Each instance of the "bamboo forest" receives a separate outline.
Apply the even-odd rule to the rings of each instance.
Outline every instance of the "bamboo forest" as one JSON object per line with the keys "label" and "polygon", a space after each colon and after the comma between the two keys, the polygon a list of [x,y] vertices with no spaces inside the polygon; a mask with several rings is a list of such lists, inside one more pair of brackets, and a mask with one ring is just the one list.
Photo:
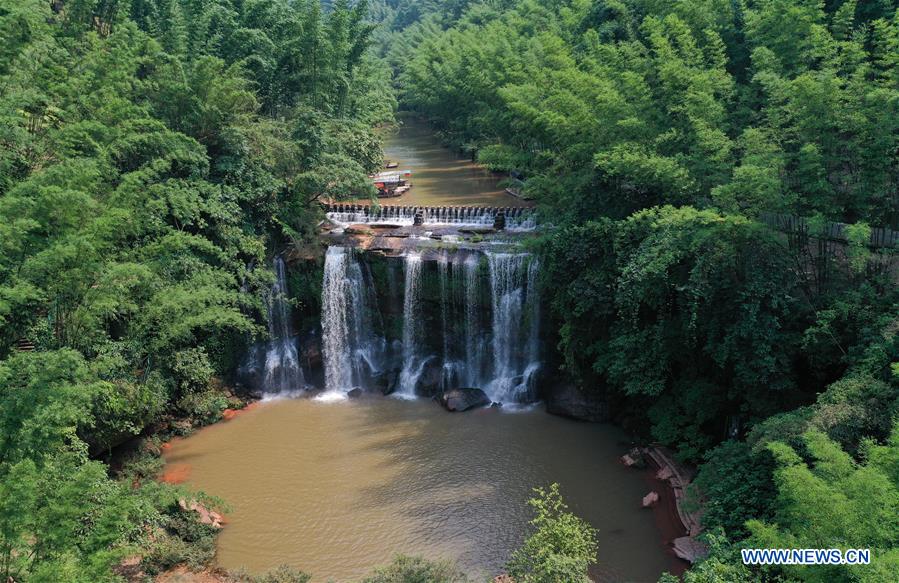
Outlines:
{"label": "bamboo forest", "polygon": [[0,0],[0,580],[4,583],[882,583],[899,581],[899,2],[895,0]]}

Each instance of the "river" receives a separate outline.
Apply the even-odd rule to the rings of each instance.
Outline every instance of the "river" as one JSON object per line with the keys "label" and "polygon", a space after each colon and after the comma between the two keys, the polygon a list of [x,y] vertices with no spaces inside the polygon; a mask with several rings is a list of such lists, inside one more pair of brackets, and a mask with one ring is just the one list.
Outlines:
{"label": "river", "polygon": [[307,398],[269,401],[225,423],[203,429],[192,437],[174,442],[165,456],[169,469],[186,477],[188,485],[226,500],[232,509],[219,540],[217,562],[225,568],[259,572],[286,563],[312,573],[315,582],[357,580],[398,553],[454,559],[471,575],[495,575],[526,535],[530,513],[526,503],[532,487],[558,482],[572,509],[599,529],[599,565],[592,573],[597,581],[655,581],[663,571],[677,569],[677,561],[665,552],[652,512],[639,507],[641,496],[649,489],[644,475],[621,465],[617,460],[627,449],[622,432],[610,426],[575,422],[545,414],[537,408],[519,413],[490,409],[451,415],[429,400],[371,399],[325,403]]}
{"label": "river", "polygon": [[399,164],[398,170],[411,170],[413,189],[399,198],[380,199],[383,204],[401,205],[452,206],[460,205],[514,207],[531,206],[528,202],[506,193],[499,185],[500,178],[467,159],[442,146],[426,123],[410,116],[405,116],[398,127],[389,131],[385,137],[385,158]]}

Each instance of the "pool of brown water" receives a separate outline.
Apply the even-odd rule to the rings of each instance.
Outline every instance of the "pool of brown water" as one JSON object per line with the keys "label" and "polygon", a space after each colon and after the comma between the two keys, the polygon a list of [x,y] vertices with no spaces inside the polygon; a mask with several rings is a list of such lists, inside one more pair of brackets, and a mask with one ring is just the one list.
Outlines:
{"label": "pool of brown water", "polygon": [[516,412],[489,409],[450,415],[428,400],[408,401],[380,398],[326,403],[308,399],[271,401],[171,445],[166,454],[167,470],[182,475],[190,486],[226,500],[232,509],[219,539],[217,562],[225,568],[261,572],[285,563],[312,573],[314,581],[354,582],[399,553],[454,560],[473,577],[498,574],[514,549],[525,539],[531,514],[527,502],[533,487],[558,482],[572,510],[599,529],[599,564],[592,574],[597,581],[655,581],[663,571],[677,568],[676,560],[666,552],[651,511],[640,508],[647,486],[644,476],[619,464],[618,459],[627,449],[624,435],[615,427],[575,422],[551,416],[538,409]]}

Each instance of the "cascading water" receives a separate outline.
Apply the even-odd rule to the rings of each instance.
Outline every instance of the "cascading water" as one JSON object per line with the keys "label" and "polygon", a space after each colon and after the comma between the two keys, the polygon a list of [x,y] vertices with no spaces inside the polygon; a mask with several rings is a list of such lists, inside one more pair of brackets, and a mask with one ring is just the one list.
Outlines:
{"label": "cascading water", "polygon": [[482,341],[480,315],[479,255],[473,254],[466,258],[463,265],[465,315],[464,320],[465,371],[466,386],[471,387],[480,387],[482,382],[484,346]]}
{"label": "cascading water", "polygon": [[455,382],[458,363],[452,359],[451,344],[452,331],[450,327],[450,311],[453,304],[450,294],[450,264],[448,254],[445,250],[438,256],[438,270],[440,289],[441,324],[442,338],[443,373],[442,388],[445,390],[452,387]]}
{"label": "cascading water", "polygon": [[287,290],[285,261],[279,256],[275,258],[273,267],[276,275],[276,280],[271,289],[268,299],[268,327],[270,339],[265,354],[265,373],[263,379],[264,392],[270,394],[298,391],[305,388],[305,380],[299,361],[295,336],[293,332]]}
{"label": "cascading water", "polygon": [[428,358],[420,353],[419,345],[421,338],[422,326],[420,314],[420,299],[419,294],[421,281],[422,259],[420,253],[410,252],[405,255],[405,282],[403,306],[403,366],[400,374],[398,395],[414,397],[417,384]]}
{"label": "cascading water", "polygon": [[[322,298],[323,349],[326,395],[341,396],[354,387],[385,390],[407,398],[455,388],[470,387],[483,389],[495,402],[529,402],[536,397],[536,378],[540,368],[538,266],[537,258],[525,253],[484,253],[470,250],[436,251],[428,261],[420,251],[406,251],[401,264],[393,259],[366,259],[363,253],[340,247],[330,247],[326,254]],[[386,269],[377,268],[379,285],[373,275],[379,261],[387,261]]]}
{"label": "cascading water", "polygon": [[536,398],[536,388],[537,374],[541,368],[540,353],[540,307],[539,286],[537,280],[539,273],[539,260],[534,256],[528,264],[527,279],[527,310],[529,322],[529,327],[526,346],[527,363],[520,388],[519,400],[532,400]]}
{"label": "cascading water", "polygon": [[352,249],[341,247],[330,247],[326,253],[322,297],[323,356],[325,368],[325,388],[327,394],[336,396],[364,383],[372,375],[381,371],[384,352],[384,340],[375,333],[372,312],[377,313],[372,287],[368,285],[359,261],[355,257]]}
{"label": "cascading water", "polygon": [[502,212],[507,230],[514,231],[531,231],[537,228],[536,218],[532,209],[522,208],[505,208],[441,207],[395,206],[387,205],[376,208],[353,204],[338,204],[325,214],[328,219],[341,226],[359,223],[375,225],[410,226],[415,225],[417,216],[422,225],[434,226],[481,227],[492,227],[495,223],[498,214]]}
{"label": "cascading water", "polygon": [[[539,298],[537,294],[536,275],[539,267],[537,261],[527,254],[514,253],[488,253],[493,315],[493,377],[487,386],[486,391],[494,401],[521,401],[529,399],[535,375],[539,367]],[[531,322],[526,331],[521,328],[527,316]]]}

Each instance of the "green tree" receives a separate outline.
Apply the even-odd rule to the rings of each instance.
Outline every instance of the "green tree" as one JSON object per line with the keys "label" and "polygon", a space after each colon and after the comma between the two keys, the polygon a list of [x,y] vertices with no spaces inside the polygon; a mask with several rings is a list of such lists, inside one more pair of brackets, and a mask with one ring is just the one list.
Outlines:
{"label": "green tree", "polygon": [[521,548],[514,552],[507,566],[509,574],[521,583],[563,583],[588,582],[587,569],[596,562],[597,543],[595,530],[587,523],[569,511],[561,496],[558,484],[553,484],[547,489],[535,488],[535,497],[528,501],[536,513],[531,522],[533,531]]}
{"label": "green tree", "polygon": [[804,581],[825,581],[854,579],[873,582],[889,579],[899,565],[899,478],[896,461],[899,448],[899,425],[895,425],[889,442],[885,446],[869,442],[864,446],[865,463],[857,463],[835,443],[818,431],[809,431],[803,435],[803,442],[811,462],[806,462],[795,449],[783,443],[774,442],[768,446],[779,464],[774,476],[778,491],[774,521],[770,523],[754,520],[747,523],[751,534],[746,544],[764,548],[813,548],[872,549],[872,563],[865,566],[824,565],[803,567],[781,567],[786,575]]}

